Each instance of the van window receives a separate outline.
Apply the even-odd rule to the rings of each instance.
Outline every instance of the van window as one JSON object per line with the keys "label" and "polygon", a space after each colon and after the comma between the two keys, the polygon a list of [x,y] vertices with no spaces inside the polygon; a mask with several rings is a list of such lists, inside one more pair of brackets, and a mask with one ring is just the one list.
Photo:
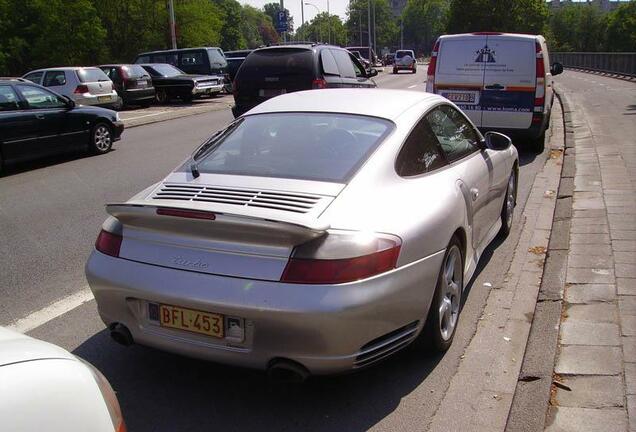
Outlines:
{"label": "van window", "polygon": [[204,54],[202,51],[189,51],[187,52],[182,52],[180,55],[180,66],[189,66],[206,65]]}
{"label": "van window", "polygon": [[226,65],[226,61],[225,57],[221,51],[217,49],[208,49],[208,55],[210,63],[210,64],[215,65],[213,64],[224,66]]}
{"label": "van window", "polygon": [[151,56],[145,55],[141,56],[138,56],[136,60],[135,61],[136,64],[144,64],[149,63],[151,62],[150,57]]}
{"label": "van window", "polygon": [[336,61],[331,53],[329,49],[321,50],[321,59],[322,67],[324,74],[332,75],[336,75],[336,76],[340,75]]}
{"label": "van window", "polygon": [[340,73],[341,77],[348,78],[356,78],[356,72],[354,68],[354,65],[349,55],[346,51],[342,50],[330,50],[334,56],[338,66]]}
{"label": "van window", "polygon": [[175,53],[166,53],[164,54],[156,54],[152,56],[152,63],[165,63],[170,64],[174,66],[177,66],[178,61],[177,54]]}

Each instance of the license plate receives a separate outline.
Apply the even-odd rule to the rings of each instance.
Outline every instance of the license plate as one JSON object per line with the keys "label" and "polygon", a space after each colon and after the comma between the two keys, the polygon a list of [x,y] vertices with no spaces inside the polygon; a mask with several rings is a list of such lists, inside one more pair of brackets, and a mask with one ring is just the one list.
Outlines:
{"label": "license plate", "polygon": [[442,91],[441,94],[442,96],[455,103],[466,104],[475,104],[477,101],[477,92],[448,92]]}
{"label": "license plate", "polygon": [[98,102],[106,102],[111,101],[111,96],[98,96]]}
{"label": "license plate", "polygon": [[197,333],[219,338],[223,338],[224,334],[224,323],[222,315],[196,310],[168,305],[159,305],[159,321],[161,326]]}
{"label": "license plate", "polygon": [[286,89],[260,89],[259,92],[259,96],[264,97],[274,97],[286,93]]}

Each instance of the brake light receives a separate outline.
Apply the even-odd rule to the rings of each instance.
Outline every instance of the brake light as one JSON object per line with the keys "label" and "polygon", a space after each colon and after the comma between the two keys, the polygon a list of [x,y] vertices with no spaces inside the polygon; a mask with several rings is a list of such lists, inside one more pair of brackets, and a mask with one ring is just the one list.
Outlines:
{"label": "brake light", "polygon": [[115,257],[119,257],[120,249],[123,238],[120,235],[114,234],[104,230],[101,230],[96,240],[95,245],[96,250],[107,255]]}
{"label": "brake light", "polygon": [[211,220],[215,220],[216,214],[211,212],[194,210],[186,210],[171,208],[159,208],[155,211],[157,215],[169,216],[187,218],[194,219]]}
{"label": "brake light", "polygon": [[317,78],[312,81],[312,88],[315,89],[323,89],[327,87],[327,82],[323,79],[325,78]]}
{"label": "brake light", "polygon": [[431,55],[430,61],[428,66],[427,73],[426,91],[430,93],[434,93],[435,89],[434,88],[434,83],[436,66],[436,62],[440,45],[439,40],[435,42]]}
{"label": "brake light", "polygon": [[78,85],[74,91],[75,94],[79,94],[88,93],[89,91],[88,86],[86,85]]}
{"label": "brake light", "polygon": [[312,284],[336,284],[350,282],[367,278],[392,270],[396,267],[401,245],[401,241],[398,237],[381,234],[377,235],[361,233],[337,232],[331,232],[327,235],[296,247],[292,256],[289,260],[281,278],[281,282]]}
{"label": "brake light", "polygon": [[[545,77],[544,60],[541,45],[539,42],[535,42],[536,60],[536,86],[534,104],[534,112],[542,112],[545,100]],[[535,115],[532,120],[532,123],[539,123],[543,120],[540,117],[537,121],[537,116]]]}

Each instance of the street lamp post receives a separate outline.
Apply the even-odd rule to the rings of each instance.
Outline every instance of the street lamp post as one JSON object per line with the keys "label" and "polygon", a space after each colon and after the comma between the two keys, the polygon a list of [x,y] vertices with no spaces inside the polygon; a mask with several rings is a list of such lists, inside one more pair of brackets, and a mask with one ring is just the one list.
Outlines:
{"label": "street lamp post", "polygon": [[[306,2],[303,4],[314,7],[316,10],[318,15],[320,14],[320,10],[319,9],[315,4],[307,2]],[[322,39],[322,27],[320,24],[319,29],[319,39]]]}

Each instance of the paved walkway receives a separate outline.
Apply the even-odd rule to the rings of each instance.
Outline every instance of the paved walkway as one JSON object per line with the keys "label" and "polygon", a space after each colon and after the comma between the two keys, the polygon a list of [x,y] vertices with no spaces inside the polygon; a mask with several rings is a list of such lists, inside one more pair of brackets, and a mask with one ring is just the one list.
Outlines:
{"label": "paved walkway", "polygon": [[[636,105],[622,105],[620,97],[615,99],[604,114],[594,112],[594,100],[584,86],[580,92],[570,88],[560,88],[566,100],[565,110],[570,112],[571,121],[566,124],[566,134],[570,133],[573,150],[565,150],[575,155],[573,182],[572,216],[569,231],[570,244],[567,261],[563,309],[551,404],[546,423],[546,431],[636,431],[636,119],[633,115]],[[605,78],[603,82],[589,83],[589,88],[602,88],[614,90],[630,100],[636,95],[636,83],[613,83]],[[567,175],[568,162],[566,157],[563,177]],[[581,81],[593,79],[581,74]]]}

